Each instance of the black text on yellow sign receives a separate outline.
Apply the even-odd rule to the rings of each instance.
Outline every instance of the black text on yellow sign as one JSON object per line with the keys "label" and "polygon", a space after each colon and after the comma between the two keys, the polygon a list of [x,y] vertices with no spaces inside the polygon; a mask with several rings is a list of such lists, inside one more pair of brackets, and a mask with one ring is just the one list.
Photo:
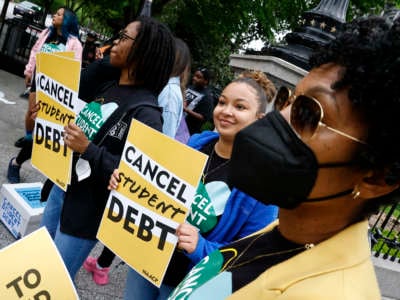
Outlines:
{"label": "black text on yellow sign", "polygon": [[37,74],[36,82],[38,89],[46,94],[53,99],[54,99],[68,108],[74,111],[74,106],[73,101],[76,93],[68,88],[64,85],[57,82],[51,78],[43,74]]}
{"label": "black text on yellow sign", "polygon": [[148,176],[152,183],[160,189],[167,193],[170,196],[175,198],[184,204],[188,201],[185,196],[185,193],[187,189],[187,184],[166,170],[161,168],[158,164],[147,157],[133,146],[128,146],[125,150],[123,154],[123,158],[130,166],[131,164],[132,169],[140,173],[144,176]]}
{"label": "black text on yellow sign", "polygon": [[161,231],[160,235],[158,238],[157,248],[162,251],[164,247],[169,234],[174,235],[175,233],[175,229],[167,224],[164,223],[158,220],[154,220],[151,216],[142,211],[140,211],[133,206],[127,204],[125,209],[124,207],[124,203],[116,197],[112,195],[107,215],[107,218],[114,223],[118,223],[122,222],[122,228],[129,233],[133,235],[135,234],[135,228],[133,225],[137,226],[136,234],[137,238],[141,239],[142,241],[149,242],[152,240],[154,234],[153,233],[154,230]]}
{"label": "black text on yellow sign", "polygon": [[[98,239],[115,253],[132,268],[156,286],[160,286],[177,243],[176,228],[184,222],[197,188],[198,183],[207,158],[205,155],[178,142],[168,137],[138,121],[134,120],[131,125],[118,169],[120,174],[118,188],[110,194],[97,235]],[[172,157],[179,157],[178,161]],[[144,260],[144,256],[150,258]]]}
{"label": "black text on yellow sign", "polygon": [[162,198],[164,198],[162,194],[158,193],[157,194],[158,190],[151,186],[137,175],[136,177],[127,175],[122,171],[120,171],[118,180],[121,185],[121,189],[124,189],[124,191],[129,193],[130,196],[136,198],[138,203],[141,203],[149,208],[156,211],[161,215],[168,217],[173,220],[180,216],[180,215],[184,216],[186,214],[186,210],[178,203],[175,204],[173,201],[167,201]]}
{"label": "black text on yellow sign", "polygon": [[75,114],[64,110],[64,111],[54,105],[41,101],[40,103],[40,107],[39,111],[41,112],[50,119],[54,120],[63,124],[67,124],[74,120],[75,118]]}
{"label": "black text on yellow sign", "polygon": [[42,227],[19,240],[0,250],[0,260],[2,268],[0,278],[0,299],[15,300],[46,300],[53,299],[70,300],[79,299],[72,281],[60,255],[48,231]]}
{"label": "black text on yellow sign", "polygon": [[36,269],[29,269],[23,274],[14,279],[6,284],[6,288],[14,290],[16,298],[14,299],[18,299],[22,298],[26,299],[32,299],[29,297],[31,294],[34,300],[47,300],[51,299],[51,294],[46,290],[41,290],[40,285],[41,281],[42,281],[40,272]]}
{"label": "black text on yellow sign", "polygon": [[63,141],[63,137],[64,133],[60,126],[46,122],[43,120],[37,119],[35,127],[35,132],[34,136],[36,144],[42,146],[46,149],[55,153],[59,153],[66,158],[67,155],[67,147]]}

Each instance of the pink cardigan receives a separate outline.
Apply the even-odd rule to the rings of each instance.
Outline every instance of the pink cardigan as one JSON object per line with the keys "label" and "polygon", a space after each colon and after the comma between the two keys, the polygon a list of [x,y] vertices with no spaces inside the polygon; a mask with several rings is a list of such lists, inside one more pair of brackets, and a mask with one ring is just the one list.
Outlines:
{"label": "pink cardigan", "polygon": [[[32,48],[30,54],[29,60],[25,67],[24,76],[29,75],[31,76],[35,68],[36,62],[36,54],[39,52],[46,40],[50,31],[47,27],[39,35],[38,39]],[[69,35],[66,45],[66,51],[73,51],[75,54],[75,59],[82,60],[82,52],[83,48],[81,43],[77,37]]]}

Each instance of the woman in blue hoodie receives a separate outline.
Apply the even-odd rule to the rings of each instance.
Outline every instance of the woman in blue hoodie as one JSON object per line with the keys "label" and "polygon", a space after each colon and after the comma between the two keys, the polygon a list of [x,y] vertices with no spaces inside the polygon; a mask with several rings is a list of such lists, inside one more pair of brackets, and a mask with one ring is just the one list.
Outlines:
{"label": "woman in blue hoodie", "polygon": [[[181,224],[177,230],[178,242],[177,249],[174,253],[160,290],[132,269],[128,273],[125,295],[125,299],[165,299],[176,285],[181,281],[191,267],[214,250],[233,241],[255,232],[276,219],[277,215],[277,207],[270,205],[264,205],[247,195],[231,186],[227,182],[228,168],[234,139],[237,132],[263,116],[265,111],[267,102],[271,101],[275,92],[274,86],[262,72],[248,72],[232,82],[223,90],[213,114],[214,122],[217,132],[206,131],[193,135],[189,141],[188,145],[210,156],[209,157],[190,212],[186,223]],[[108,188],[113,189],[117,187],[118,172],[114,172]]]}

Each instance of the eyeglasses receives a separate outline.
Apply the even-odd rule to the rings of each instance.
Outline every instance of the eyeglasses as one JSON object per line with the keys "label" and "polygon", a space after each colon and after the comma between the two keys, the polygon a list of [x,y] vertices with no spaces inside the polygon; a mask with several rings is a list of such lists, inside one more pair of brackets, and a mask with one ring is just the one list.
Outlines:
{"label": "eyeglasses", "polygon": [[293,128],[298,135],[303,138],[312,138],[319,126],[323,127],[351,140],[364,145],[368,145],[366,142],[354,137],[339,130],[333,128],[329,126],[322,122],[324,116],[324,112],[322,107],[320,103],[314,98],[306,95],[298,95],[292,103],[290,115],[290,123]]}
{"label": "eyeglasses", "polygon": [[122,30],[118,32],[117,39],[121,41],[123,40],[127,40],[129,39],[133,41],[137,40],[136,39],[136,38],[131,37],[128,35]]}

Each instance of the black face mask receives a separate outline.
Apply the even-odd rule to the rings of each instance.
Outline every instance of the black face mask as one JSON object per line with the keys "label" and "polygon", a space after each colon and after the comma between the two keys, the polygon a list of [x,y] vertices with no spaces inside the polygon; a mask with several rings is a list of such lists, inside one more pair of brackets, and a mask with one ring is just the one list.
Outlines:
{"label": "black face mask", "polygon": [[338,167],[346,164],[334,164],[319,166],[313,151],[298,137],[288,123],[278,111],[274,111],[242,130],[236,135],[229,166],[229,184],[266,204],[274,204],[283,208],[293,208],[305,201],[320,201],[338,197],[345,194],[351,193],[352,189],[333,195],[311,199],[306,199],[313,187],[320,167]]}

